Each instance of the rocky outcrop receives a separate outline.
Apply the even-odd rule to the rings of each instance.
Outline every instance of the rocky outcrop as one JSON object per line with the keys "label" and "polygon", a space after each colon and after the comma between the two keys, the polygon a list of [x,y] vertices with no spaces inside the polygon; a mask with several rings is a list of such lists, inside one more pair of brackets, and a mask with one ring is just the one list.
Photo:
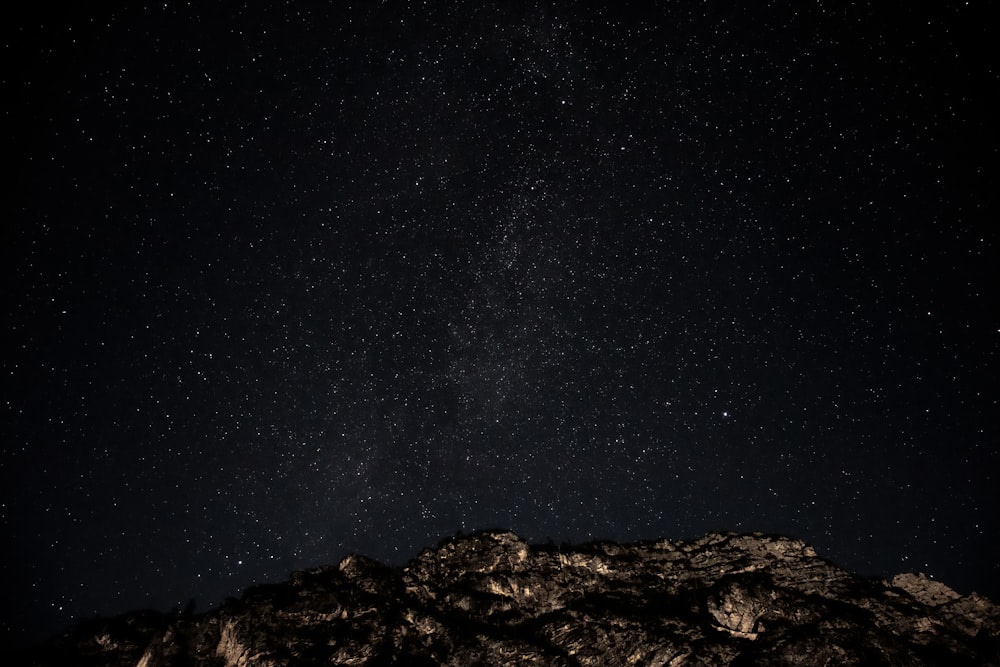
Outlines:
{"label": "rocky outcrop", "polygon": [[402,569],[390,568],[358,555],[347,556],[338,566],[298,572],[286,583],[256,587],[208,614],[176,616],[147,613],[87,622],[48,645],[20,657],[23,665],[123,665],[149,667],[188,665],[230,667],[313,665],[783,665],[1000,665],[1000,609],[976,594],[964,597],[923,575],[901,574],[887,582],[856,577],[821,558],[805,542],[760,534],[712,534],[690,542],[596,543],[580,546],[530,545],[511,532],[491,531],[454,539],[422,553]]}

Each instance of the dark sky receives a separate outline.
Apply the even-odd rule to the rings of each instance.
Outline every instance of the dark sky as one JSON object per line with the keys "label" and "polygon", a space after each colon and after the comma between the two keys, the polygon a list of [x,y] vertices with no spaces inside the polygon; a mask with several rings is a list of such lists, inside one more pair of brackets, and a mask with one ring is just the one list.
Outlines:
{"label": "dark sky", "polygon": [[1000,314],[997,295],[996,108],[987,101],[999,88],[986,2],[900,3],[666,3],[641,11],[552,3],[240,3],[80,3],[68,13],[24,10],[3,25],[3,153],[9,171],[3,217],[2,517],[5,636],[35,637],[86,616],[198,602],[201,610],[255,582],[283,580],[293,569],[335,562],[352,550],[396,564],[457,531],[504,526],[534,541],[694,537],[710,530],[782,532],[809,541],[826,557],[865,575],[921,570],[959,589],[1000,597],[997,390]]}

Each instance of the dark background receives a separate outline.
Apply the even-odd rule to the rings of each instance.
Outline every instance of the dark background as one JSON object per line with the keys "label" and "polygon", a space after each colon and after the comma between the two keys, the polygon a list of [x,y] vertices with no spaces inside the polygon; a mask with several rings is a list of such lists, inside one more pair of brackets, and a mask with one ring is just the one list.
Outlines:
{"label": "dark background", "polygon": [[985,2],[940,2],[930,11],[902,3],[786,2],[738,9],[727,3],[671,2],[626,10],[557,3],[261,3],[162,3],[20,10],[3,25],[3,152],[9,172],[3,209],[2,515],[5,639],[38,638],[84,616],[199,603],[202,610],[254,582],[283,580],[292,569],[334,562],[352,550],[398,565],[455,531],[504,526],[533,541],[694,537],[711,530],[780,532],[803,538],[835,562],[867,576],[923,570],[964,593],[976,590],[999,599],[997,369],[1000,316],[992,280],[997,260],[995,59]]}

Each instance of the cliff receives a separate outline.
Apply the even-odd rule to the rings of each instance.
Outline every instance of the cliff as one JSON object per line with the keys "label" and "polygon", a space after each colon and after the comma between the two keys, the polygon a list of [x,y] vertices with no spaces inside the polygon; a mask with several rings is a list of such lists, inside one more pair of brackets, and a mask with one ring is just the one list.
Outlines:
{"label": "cliff", "polygon": [[861,579],[818,557],[810,546],[789,538],[759,534],[712,534],[689,542],[597,543],[580,546],[530,545],[513,533],[492,531],[450,540],[422,553],[404,568],[390,568],[362,556],[350,555],[335,566],[296,572],[288,582],[257,587],[203,615],[143,612],[83,623],[51,642],[17,657],[25,665],[97,665],[160,666],[410,665],[1000,665],[1000,608],[978,595],[960,596],[944,585],[920,575],[902,574],[889,581]]}

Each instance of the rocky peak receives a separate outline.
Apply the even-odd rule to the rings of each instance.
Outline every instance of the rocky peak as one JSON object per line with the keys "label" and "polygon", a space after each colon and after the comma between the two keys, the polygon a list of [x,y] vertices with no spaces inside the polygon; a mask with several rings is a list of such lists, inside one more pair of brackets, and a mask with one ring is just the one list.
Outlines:
{"label": "rocky peak", "polygon": [[920,574],[900,574],[888,581],[859,578],[820,558],[812,547],[796,539],[760,534],[713,533],[687,542],[595,543],[577,546],[531,545],[512,532],[485,531],[428,548],[403,568],[391,568],[360,555],[349,555],[336,566],[297,572],[285,583],[255,587],[212,612],[196,616],[138,613],[82,624],[55,641],[19,657],[20,664],[138,665],[144,667],[195,665],[235,667],[326,664],[359,665],[738,665],[1000,665],[1000,610],[984,597],[962,595]]}

